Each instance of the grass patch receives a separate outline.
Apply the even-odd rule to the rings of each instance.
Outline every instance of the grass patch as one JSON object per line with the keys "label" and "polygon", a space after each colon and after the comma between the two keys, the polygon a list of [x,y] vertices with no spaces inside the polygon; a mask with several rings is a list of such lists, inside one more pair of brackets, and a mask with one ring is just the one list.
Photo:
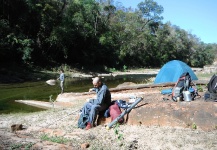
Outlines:
{"label": "grass patch", "polygon": [[31,148],[34,144],[35,143],[30,143],[24,144],[20,143],[16,143],[16,144],[11,145],[9,149],[10,150],[16,150],[21,149],[26,150],[30,150]]}
{"label": "grass patch", "polygon": [[192,125],[192,129],[195,129],[196,131],[197,127],[197,126],[194,122]]}
{"label": "grass patch", "polygon": [[46,134],[42,134],[40,137],[40,139],[44,141],[48,141],[56,143],[65,144],[69,142],[70,140],[66,138],[58,136],[50,136]]}
{"label": "grass patch", "polygon": [[119,123],[117,123],[114,128],[115,135],[116,135],[118,140],[122,140],[123,138],[123,134],[120,133],[119,127],[120,127]]}
{"label": "grass patch", "polygon": [[197,88],[198,92],[203,92],[205,87],[201,85],[198,85]]}
{"label": "grass patch", "polygon": [[207,78],[210,79],[213,75],[215,73],[198,73],[196,74],[199,79],[203,78]]}

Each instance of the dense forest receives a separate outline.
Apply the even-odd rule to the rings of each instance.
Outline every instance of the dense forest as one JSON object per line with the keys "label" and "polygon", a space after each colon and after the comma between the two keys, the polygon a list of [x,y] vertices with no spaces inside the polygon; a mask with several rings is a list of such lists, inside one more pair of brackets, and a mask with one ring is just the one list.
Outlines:
{"label": "dense forest", "polygon": [[193,67],[202,67],[213,62],[217,51],[217,43],[205,43],[196,36],[169,22],[165,23],[162,22],[163,18],[162,14],[164,10],[162,6],[158,5],[154,0],[146,0],[142,1],[138,4],[136,9],[126,8],[120,3],[115,3],[111,0],[1,0],[0,9],[0,62],[2,65],[11,63],[22,64],[30,67],[39,66],[45,68],[49,66],[57,66],[63,64],[75,67],[98,67],[107,68],[142,67],[148,68],[153,67],[159,67],[171,60],[175,59],[183,61]]}

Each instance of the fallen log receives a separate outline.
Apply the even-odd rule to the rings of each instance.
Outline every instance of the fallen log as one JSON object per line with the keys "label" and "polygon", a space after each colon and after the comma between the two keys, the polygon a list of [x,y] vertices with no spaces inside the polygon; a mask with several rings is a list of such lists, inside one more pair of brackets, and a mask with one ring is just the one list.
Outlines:
{"label": "fallen log", "polygon": [[[110,88],[110,91],[113,92],[124,90],[131,90],[136,89],[149,88],[164,87],[169,87],[173,86],[172,87],[174,86],[176,82],[168,82],[168,83],[152,84],[143,84],[133,85],[118,87],[114,88]],[[196,83],[198,85],[204,85],[208,84],[209,80],[196,80],[192,82]]]}

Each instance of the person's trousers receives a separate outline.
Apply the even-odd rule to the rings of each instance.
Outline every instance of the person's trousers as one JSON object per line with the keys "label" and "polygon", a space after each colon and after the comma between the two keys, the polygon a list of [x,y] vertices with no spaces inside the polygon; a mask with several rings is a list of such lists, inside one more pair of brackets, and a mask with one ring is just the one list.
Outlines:
{"label": "person's trousers", "polygon": [[95,105],[89,102],[85,103],[85,104],[82,109],[82,113],[89,116],[88,118],[88,122],[89,122],[93,125],[95,121],[97,115],[101,107],[100,105]]}
{"label": "person's trousers", "polygon": [[61,93],[65,92],[64,91],[64,81],[60,81],[60,83]]}

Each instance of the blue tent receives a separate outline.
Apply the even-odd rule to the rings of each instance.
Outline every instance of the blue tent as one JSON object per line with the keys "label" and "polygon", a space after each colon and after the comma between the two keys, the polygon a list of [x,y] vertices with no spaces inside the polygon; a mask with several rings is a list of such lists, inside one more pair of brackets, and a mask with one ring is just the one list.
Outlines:
{"label": "blue tent", "polygon": [[181,73],[188,72],[189,72],[190,76],[191,76],[192,80],[198,80],[197,76],[195,74],[191,68],[185,63],[181,61],[177,60],[173,60],[168,62],[160,69],[160,70],[155,79],[154,84],[164,83],[171,82],[177,82],[178,78],[183,74]]}

